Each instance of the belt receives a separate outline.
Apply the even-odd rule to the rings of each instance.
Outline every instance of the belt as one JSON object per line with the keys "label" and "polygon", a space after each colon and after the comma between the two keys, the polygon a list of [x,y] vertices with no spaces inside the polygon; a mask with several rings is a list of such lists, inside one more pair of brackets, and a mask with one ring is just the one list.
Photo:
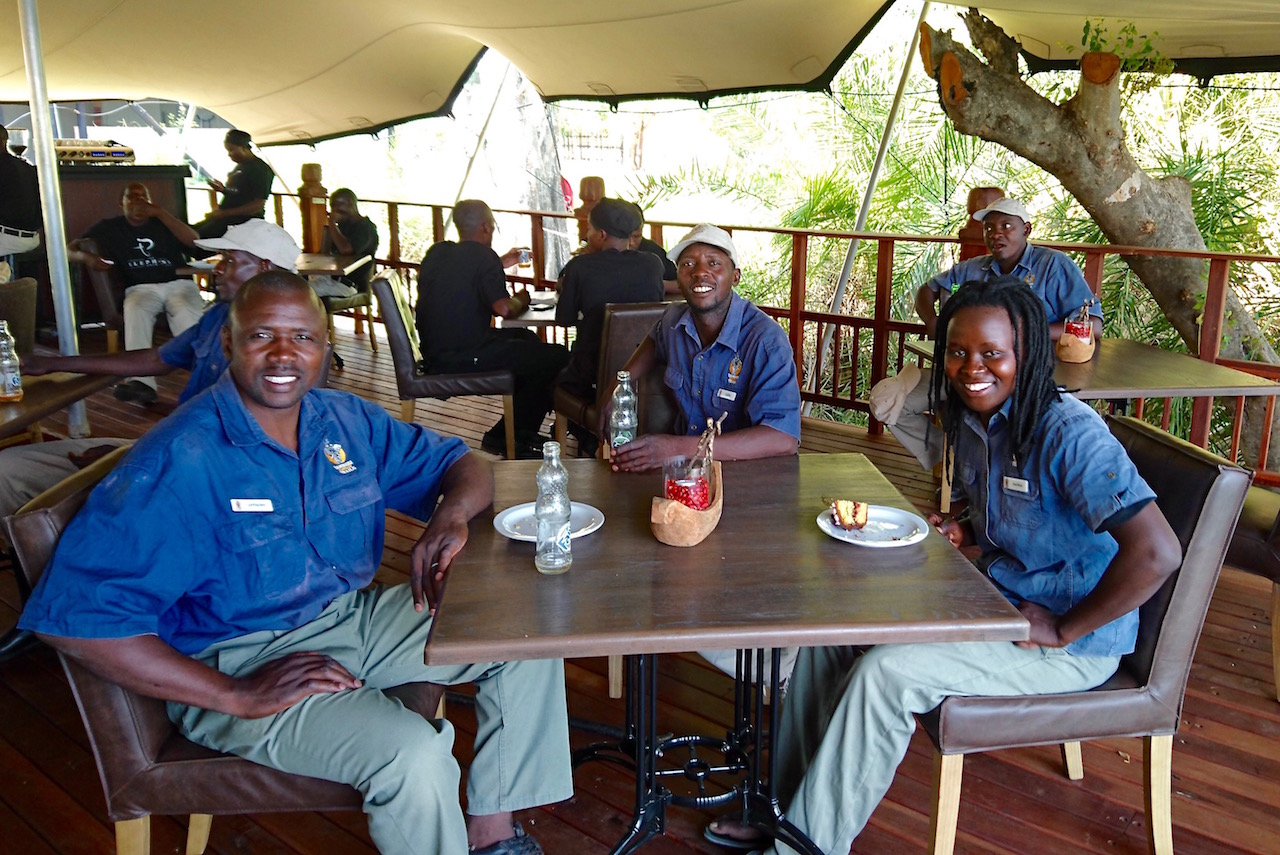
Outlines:
{"label": "belt", "polygon": [[21,238],[28,238],[38,236],[38,232],[19,229],[10,227],[0,224],[0,234],[5,234]]}

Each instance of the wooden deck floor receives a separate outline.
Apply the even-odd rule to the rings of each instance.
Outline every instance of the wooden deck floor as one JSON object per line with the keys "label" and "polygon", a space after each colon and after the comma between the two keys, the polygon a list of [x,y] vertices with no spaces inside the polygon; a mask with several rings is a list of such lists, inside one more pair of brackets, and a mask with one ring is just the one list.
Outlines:
{"label": "wooden deck floor", "polygon": [[[1260,579],[1227,569],[1217,589],[1191,675],[1181,730],[1175,742],[1173,810],[1175,850],[1187,854],[1280,853],[1280,712],[1270,671],[1268,588]],[[1085,745],[1086,778],[1073,784],[1061,774],[1055,748],[1025,749],[967,759],[957,849],[958,853],[1136,853],[1145,852],[1139,740],[1111,740]],[[54,655],[42,649],[0,667],[0,853],[109,853],[113,836],[87,740]],[[606,852],[627,825],[633,784],[626,772],[605,764],[588,764],[575,773],[576,796],[564,803],[526,812],[521,818],[549,855]],[[214,823],[209,852],[315,855],[373,852],[361,814],[220,816]],[[852,850],[856,853],[917,853],[926,851],[932,750],[918,734],[889,794]],[[665,656],[659,665],[662,727],[673,732],[722,732],[729,718],[732,683],[695,656]],[[807,451],[864,450],[919,507],[932,503],[934,486],[891,439],[870,438],[862,431],[806,427]],[[566,663],[574,745],[598,738],[596,725],[615,727],[622,721],[621,706],[606,698],[603,660],[586,659]],[[398,415],[388,351],[374,354],[340,325],[339,349],[348,365],[330,384],[381,402]],[[99,435],[136,436],[171,408],[183,377],[162,378],[162,402],[144,410],[101,393],[90,400],[91,423]],[[497,400],[468,399],[418,403],[417,419],[436,429],[463,436],[473,448],[500,411]],[[673,808],[666,835],[641,850],[652,853],[722,853],[700,837],[709,813]],[[465,768],[476,721],[465,700],[453,700],[449,714],[459,732],[458,758]],[[181,852],[184,817],[155,820],[153,852]],[[386,565],[402,566],[411,528],[393,517],[389,526]],[[18,605],[12,574],[0,572],[0,631],[13,625]],[[45,426],[56,433],[66,427],[55,420]]]}

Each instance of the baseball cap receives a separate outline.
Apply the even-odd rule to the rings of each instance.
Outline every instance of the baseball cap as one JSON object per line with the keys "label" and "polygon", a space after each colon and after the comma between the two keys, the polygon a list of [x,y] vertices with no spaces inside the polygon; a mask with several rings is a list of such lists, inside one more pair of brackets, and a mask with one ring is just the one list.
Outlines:
{"label": "baseball cap", "polygon": [[704,223],[696,226],[687,234],[668,253],[668,258],[673,262],[678,262],[680,255],[691,245],[699,243],[706,244],[722,250],[727,253],[735,267],[738,267],[738,257],[736,248],[729,233],[722,229],[713,225]]}
{"label": "baseball cap", "polygon": [[296,263],[300,250],[296,242],[285,230],[260,218],[255,218],[229,228],[223,237],[197,240],[194,244],[202,249],[215,250],[240,250],[266,260],[278,267],[296,273]]}
{"label": "baseball cap", "polygon": [[974,220],[981,221],[990,214],[997,212],[1020,218],[1024,223],[1030,222],[1030,216],[1024,204],[1015,198],[999,198],[986,207],[972,214]]}
{"label": "baseball cap", "polygon": [[616,238],[627,238],[643,224],[635,206],[620,199],[607,197],[599,200],[589,213],[589,223]]}

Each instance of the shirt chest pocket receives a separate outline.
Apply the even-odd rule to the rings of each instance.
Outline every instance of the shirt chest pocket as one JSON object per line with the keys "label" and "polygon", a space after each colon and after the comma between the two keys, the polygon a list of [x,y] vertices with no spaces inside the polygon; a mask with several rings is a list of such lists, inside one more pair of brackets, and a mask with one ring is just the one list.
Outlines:
{"label": "shirt chest pocket", "polygon": [[383,497],[380,487],[373,477],[362,479],[341,478],[337,483],[327,488],[324,495],[330,517],[321,524],[309,525],[309,534],[315,547],[330,562],[345,569],[353,569],[362,562],[367,561],[373,550],[372,537],[377,526],[373,515],[380,512],[380,503]]}
{"label": "shirt chest pocket", "polygon": [[[230,589],[243,584],[245,594],[255,599],[277,599],[296,588],[305,577],[305,558],[301,553],[293,524],[284,515],[272,514],[254,515],[238,518],[217,529],[217,538],[221,547],[229,554],[225,563],[239,569],[229,569],[225,576]],[[229,590],[229,595],[234,596],[239,592]]]}
{"label": "shirt chest pocket", "polygon": [[1025,529],[1038,529],[1043,526],[1045,519],[1040,493],[1039,484],[1035,481],[1005,474],[997,486],[999,494],[1002,521],[1010,525]]}

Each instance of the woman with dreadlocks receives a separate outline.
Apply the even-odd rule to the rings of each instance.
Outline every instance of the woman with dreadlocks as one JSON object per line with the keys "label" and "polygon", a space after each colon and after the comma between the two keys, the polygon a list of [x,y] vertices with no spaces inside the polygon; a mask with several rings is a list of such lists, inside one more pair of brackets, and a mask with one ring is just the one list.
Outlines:
{"label": "woman with dreadlocks", "polygon": [[[979,565],[1031,623],[1028,641],[882,645],[870,649],[824,648],[802,650],[782,712],[779,783],[787,816],[825,852],[846,853],[889,786],[914,730],[914,714],[928,712],[949,695],[1021,695],[1085,690],[1106,681],[1136,641],[1138,609],[1182,560],[1179,543],[1154,501],[1154,495],[1098,415],[1084,403],[1055,391],[1047,317],[1037,295],[1019,279],[967,283],[944,305],[938,326],[932,399],[938,402],[955,467],[957,491],[968,504],[968,521],[932,517],[931,522],[956,545],[977,545]],[[792,852],[779,842],[770,852]],[[941,377],[950,385],[944,402]]]}

